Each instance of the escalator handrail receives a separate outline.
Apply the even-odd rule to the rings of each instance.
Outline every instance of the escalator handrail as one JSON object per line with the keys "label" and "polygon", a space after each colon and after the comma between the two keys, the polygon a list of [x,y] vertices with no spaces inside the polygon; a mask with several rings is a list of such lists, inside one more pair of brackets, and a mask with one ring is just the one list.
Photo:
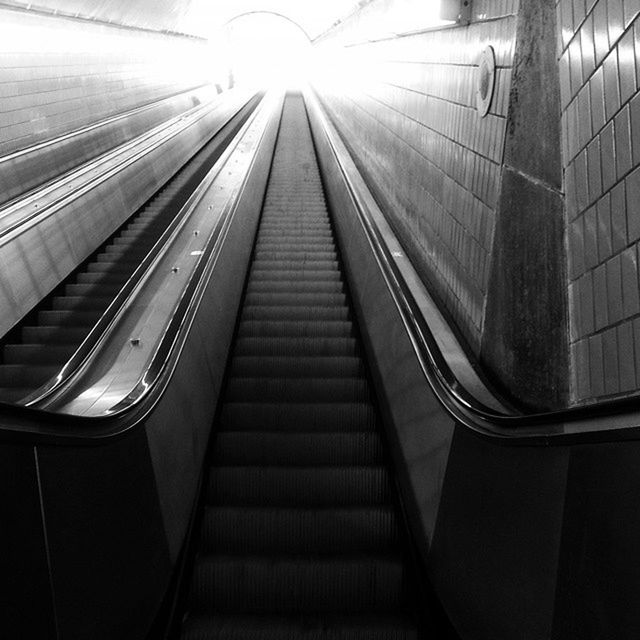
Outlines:
{"label": "escalator handrail", "polygon": [[[0,402],[0,441],[36,443],[42,444],[96,446],[125,436],[148,416],[160,399],[181,352],[181,341],[189,327],[199,303],[202,293],[222,249],[227,231],[237,210],[237,206],[248,183],[255,161],[255,155],[240,186],[230,199],[207,243],[206,247],[162,336],[153,358],[134,390],[108,413],[96,416],[83,416],[56,413],[36,405],[24,406]],[[230,146],[234,148],[260,111],[256,108]],[[218,161],[219,170],[224,169],[226,157],[232,153],[229,147]],[[195,199],[195,193],[186,205],[195,206],[200,198]],[[262,143],[268,126],[262,131],[257,147]],[[95,352],[95,348],[86,358],[91,359]],[[202,194],[204,187],[197,193]]]}
{"label": "escalator handrail", "polygon": [[[32,211],[0,229],[0,245],[4,245],[58,211],[83,195],[93,190],[130,166],[146,155],[154,151],[198,122],[207,115],[221,106],[222,102],[213,101],[197,106],[162,123],[152,129],[78,168],[73,173],[26,196],[27,202],[32,203]],[[113,165],[102,171],[95,177],[88,180],[72,192],[61,194],[40,206],[36,200],[79,176],[90,173],[96,167],[110,161],[114,161]],[[10,202],[0,208],[0,219],[10,216],[9,210],[21,208],[24,203],[24,198],[17,202]],[[118,157],[132,150],[132,155]]]}
{"label": "escalator handrail", "polygon": [[[23,404],[28,407],[45,406],[48,400],[53,397],[90,358],[108,333],[118,317],[134,304],[134,292],[138,285],[161,257],[165,247],[169,245],[172,237],[178,233],[188,220],[190,213],[205,191],[218,174],[235,145],[233,143],[228,146],[219,159],[218,170],[209,172],[204,180],[200,182],[178,213],[170,222],[139,265],[131,275],[77,349],[54,377],[23,399]],[[238,109],[227,122],[221,123],[217,130],[213,132],[212,139],[246,107],[254,97]]]}
{"label": "escalator handrail", "polygon": [[511,445],[564,445],[574,443],[601,442],[640,439],[640,398],[628,398],[605,401],[592,406],[573,407],[556,411],[533,413],[501,413],[489,408],[477,400],[459,381],[449,365],[410,288],[397,265],[373,218],[371,211],[353,177],[356,170],[352,160],[347,167],[344,159],[348,154],[335,129],[315,96],[310,96],[320,119],[328,144],[348,191],[351,200],[391,295],[399,312],[423,374],[436,397],[454,420],[481,436]]}

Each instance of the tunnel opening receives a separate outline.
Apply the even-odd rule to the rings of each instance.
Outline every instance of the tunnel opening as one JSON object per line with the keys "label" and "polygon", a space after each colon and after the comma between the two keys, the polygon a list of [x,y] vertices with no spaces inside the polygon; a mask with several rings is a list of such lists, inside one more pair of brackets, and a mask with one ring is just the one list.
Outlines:
{"label": "tunnel opening", "polygon": [[216,62],[219,78],[217,82],[226,85],[230,88],[235,86],[257,88],[266,88],[275,87],[294,90],[300,88],[308,79],[312,56],[312,49],[310,37],[303,27],[292,19],[280,13],[269,11],[249,11],[233,17],[220,27],[210,41],[213,51],[212,57]]}

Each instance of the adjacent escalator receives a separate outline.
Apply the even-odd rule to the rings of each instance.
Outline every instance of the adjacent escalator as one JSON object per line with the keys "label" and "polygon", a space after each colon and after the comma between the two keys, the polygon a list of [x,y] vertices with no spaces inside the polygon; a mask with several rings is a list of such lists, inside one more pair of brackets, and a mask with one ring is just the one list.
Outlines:
{"label": "adjacent escalator", "polygon": [[0,342],[0,402],[18,402],[25,398],[58,373],[73,354],[158,240],[197,186],[250,115],[259,99],[256,95],[162,188],[12,331]]}
{"label": "adjacent escalator", "polygon": [[393,481],[385,456],[383,440],[325,200],[303,98],[291,93],[286,100],[277,144],[220,413],[213,441],[196,556],[188,590],[187,608],[180,634],[184,640],[226,639],[394,639],[423,637],[406,534],[400,522]]}

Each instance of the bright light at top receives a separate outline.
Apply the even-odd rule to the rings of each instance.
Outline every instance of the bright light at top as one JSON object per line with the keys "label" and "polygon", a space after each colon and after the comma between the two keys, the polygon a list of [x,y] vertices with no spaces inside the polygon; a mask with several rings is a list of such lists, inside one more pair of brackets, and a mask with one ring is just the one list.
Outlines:
{"label": "bright light at top", "polygon": [[297,88],[306,82],[311,58],[311,44],[303,31],[292,23],[280,17],[268,14],[255,14],[241,17],[232,22],[219,32],[219,36],[211,39],[217,60],[224,59],[227,67],[226,73],[231,73],[234,83],[239,86],[268,87],[276,85],[286,88]]}

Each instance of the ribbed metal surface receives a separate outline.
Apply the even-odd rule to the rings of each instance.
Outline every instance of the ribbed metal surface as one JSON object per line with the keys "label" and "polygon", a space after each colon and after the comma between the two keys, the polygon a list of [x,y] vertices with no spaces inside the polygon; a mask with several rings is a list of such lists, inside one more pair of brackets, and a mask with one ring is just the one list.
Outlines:
{"label": "ribbed metal surface", "polygon": [[234,349],[209,474],[199,550],[190,587],[189,610],[182,628],[183,639],[394,639],[418,637],[407,603],[407,576],[392,498],[392,483],[386,467],[357,334],[352,320],[302,98],[289,95],[286,104]]}

